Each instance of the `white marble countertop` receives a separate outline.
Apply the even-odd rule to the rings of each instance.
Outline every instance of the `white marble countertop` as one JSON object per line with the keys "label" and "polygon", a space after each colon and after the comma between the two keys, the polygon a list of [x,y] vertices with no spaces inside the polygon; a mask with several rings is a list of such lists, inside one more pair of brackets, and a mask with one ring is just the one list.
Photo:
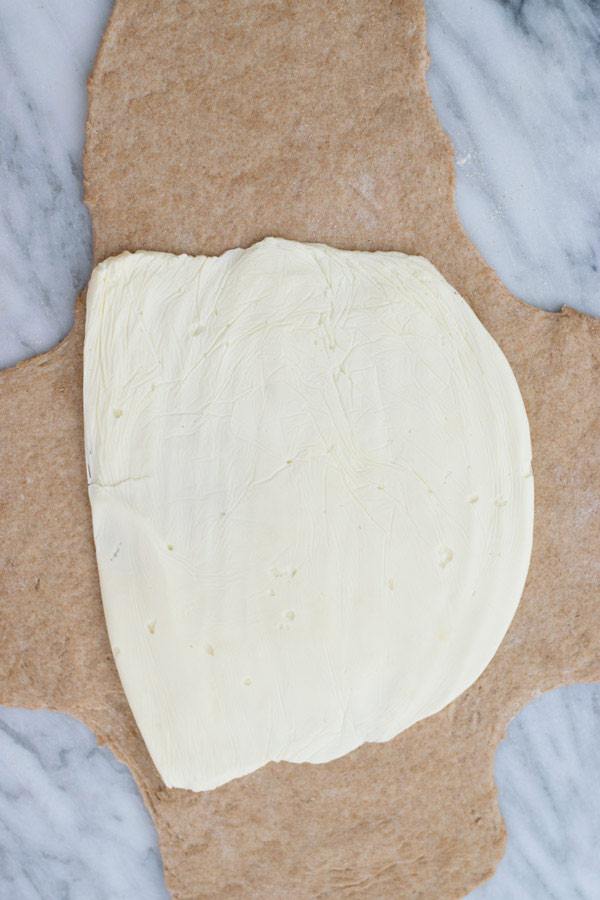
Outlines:
{"label": "white marble countertop", "polygon": [[[468,234],[513,293],[536,305],[555,310],[565,304],[600,316],[600,2],[591,0],[426,0],[431,63],[428,78],[436,110],[455,147],[458,210]],[[0,0],[0,368],[52,347],[70,328],[74,296],[87,282],[91,258],[91,227],[82,199],[82,155],[86,103],[85,82],[112,4],[110,0]],[[55,713],[0,709],[0,897],[12,900],[167,900],[155,831],[128,770],[79,722]],[[474,900],[595,900],[600,894],[600,684],[561,688],[534,700],[512,723],[496,757],[496,781],[508,831],[507,853],[493,879],[469,895]]]}

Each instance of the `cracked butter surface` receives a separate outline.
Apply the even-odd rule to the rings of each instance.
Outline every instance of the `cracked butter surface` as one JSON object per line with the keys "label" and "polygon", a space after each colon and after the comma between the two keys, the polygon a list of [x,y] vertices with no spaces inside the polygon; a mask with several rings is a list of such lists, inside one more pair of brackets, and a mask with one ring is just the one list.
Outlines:
{"label": "cracked butter surface", "polygon": [[110,258],[95,269],[88,289],[84,368],[84,408],[89,487],[102,596],[111,644],[127,698],[156,767],[168,787],[208,790],[274,760],[321,763],[344,754],[366,741],[384,741],[445,706],[477,678],[497,649],[517,608],[530,559],[533,525],[533,483],[528,422],[516,381],[503,354],[466,304],[427,260],[394,252],[352,252],[270,238],[250,248],[208,258],[141,252]]}

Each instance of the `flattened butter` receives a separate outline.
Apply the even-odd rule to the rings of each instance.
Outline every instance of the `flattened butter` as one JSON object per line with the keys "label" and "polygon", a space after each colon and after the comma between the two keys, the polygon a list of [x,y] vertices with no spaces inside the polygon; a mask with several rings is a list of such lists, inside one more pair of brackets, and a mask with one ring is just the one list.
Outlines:
{"label": "flattened butter", "polygon": [[463,300],[427,260],[394,252],[351,252],[269,238],[246,250],[234,249],[214,259],[142,252],[110,258],[95,269],[88,289],[84,368],[85,439],[95,543],[108,631],[125,692],[154,763],[168,787],[207,790],[276,760],[320,763],[343,755],[366,741],[384,741],[447,705],[478,677],[494,654],[517,608],[530,558],[533,524],[533,483],[528,422],[518,386],[504,355]]}

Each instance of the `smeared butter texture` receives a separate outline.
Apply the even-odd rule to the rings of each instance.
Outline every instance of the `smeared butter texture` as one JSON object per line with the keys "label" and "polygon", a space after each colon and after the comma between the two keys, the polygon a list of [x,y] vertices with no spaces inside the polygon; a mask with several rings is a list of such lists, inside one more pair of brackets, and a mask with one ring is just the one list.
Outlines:
{"label": "smeared butter texture", "polygon": [[95,268],[88,288],[84,368],[84,408],[89,487],[102,596],[110,639],[124,689],[151,756],[167,786],[206,791],[274,760],[321,763],[344,754],[366,741],[384,741],[444,707],[475,681],[493,656],[517,609],[529,562],[534,522],[529,427],[518,387],[504,355],[464,301],[427,260],[394,252],[356,252],[269,238],[249,248],[209,258],[142,252],[110,258]]}

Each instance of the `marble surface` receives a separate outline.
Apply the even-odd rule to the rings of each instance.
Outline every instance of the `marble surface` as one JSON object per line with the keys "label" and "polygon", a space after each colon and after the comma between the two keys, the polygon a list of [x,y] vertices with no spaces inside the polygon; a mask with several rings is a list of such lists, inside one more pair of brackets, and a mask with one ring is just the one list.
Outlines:
{"label": "marble surface", "polygon": [[[468,233],[514,294],[539,306],[554,310],[566,304],[600,316],[600,2],[589,0],[426,0],[431,64],[428,77],[434,105],[455,146],[457,208]],[[89,277],[92,231],[82,199],[81,168],[86,103],[85,81],[110,11],[111,0],[0,0],[0,368],[52,347],[70,328],[74,297]],[[167,900],[154,828],[129,773],[80,722],[55,713],[0,709],[0,897],[9,900]],[[558,689],[533,701],[510,726],[496,757],[496,781],[508,831],[507,853],[492,881],[468,895],[475,900],[592,900],[600,895],[600,854],[596,851],[600,824],[600,684]]]}
{"label": "marble surface", "polygon": [[432,61],[428,76],[431,95],[440,120],[454,143],[457,209],[467,233],[513,294],[534,305],[555,310],[566,304],[598,317],[600,310],[600,3],[594,0],[425,0],[428,16],[428,43]]}

